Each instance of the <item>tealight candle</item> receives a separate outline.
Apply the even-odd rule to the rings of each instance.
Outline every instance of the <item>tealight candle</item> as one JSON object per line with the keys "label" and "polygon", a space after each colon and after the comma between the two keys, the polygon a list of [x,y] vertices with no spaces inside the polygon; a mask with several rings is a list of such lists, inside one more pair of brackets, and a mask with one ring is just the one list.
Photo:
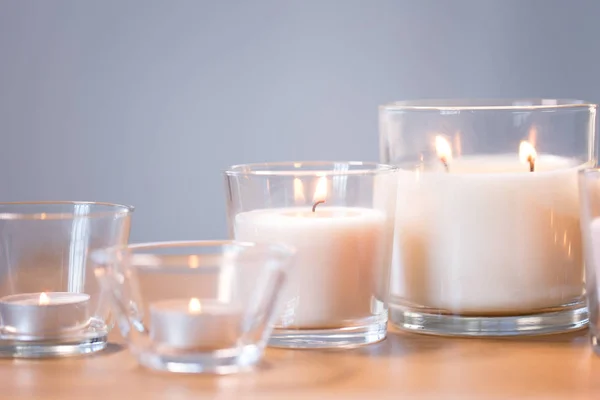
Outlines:
{"label": "tealight candle", "polygon": [[156,344],[182,350],[187,349],[213,349],[234,347],[236,341],[240,336],[240,332],[242,328],[242,310],[214,300],[200,300],[196,298],[191,299],[174,299],[158,301],[150,304],[150,338]]}
{"label": "tealight candle", "polygon": [[89,323],[89,304],[90,296],[83,293],[55,292],[29,293],[6,296],[0,299],[0,314],[3,332],[7,334],[37,337],[49,337],[59,335],[71,331],[83,328]]}

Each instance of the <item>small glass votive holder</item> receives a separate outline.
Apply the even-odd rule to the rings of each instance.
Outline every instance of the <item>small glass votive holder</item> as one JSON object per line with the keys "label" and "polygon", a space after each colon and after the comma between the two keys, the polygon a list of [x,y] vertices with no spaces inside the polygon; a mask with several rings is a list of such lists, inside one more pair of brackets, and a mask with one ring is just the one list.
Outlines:
{"label": "small glass votive holder", "polygon": [[387,331],[387,301],[397,182],[396,168],[388,165],[360,162],[284,162],[279,163],[250,164],[233,166],[225,172],[227,208],[230,233],[236,240],[283,243],[296,249],[296,262],[284,290],[278,321],[269,342],[270,347],[323,348],[349,347],[376,342],[385,339]]}
{"label": "small glass votive holder", "polygon": [[579,175],[580,208],[581,218],[581,229],[584,248],[585,259],[586,293],[589,317],[589,329],[592,346],[595,352],[600,356],[600,239],[600,169],[593,168],[581,171]]}
{"label": "small glass votive holder", "polygon": [[108,246],[125,245],[129,236],[132,207],[106,203],[80,202],[24,202],[20,203],[0,203],[0,357],[58,357],[96,352],[106,347],[108,331],[111,327],[109,307],[87,262],[88,251]]}
{"label": "small glass votive holder", "polygon": [[289,267],[293,260],[294,251],[286,246],[225,241],[183,241],[131,245],[125,248],[114,248],[97,251],[91,255],[98,280],[110,295],[121,332],[127,341],[130,350],[141,365],[153,369],[171,372],[227,374],[249,369],[260,360],[273,325],[277,300]]}
{"label": "small glass votive holder", "polygon": [[584,269],[577,184],[578,171],[596,164],[596,105],[574,100],[532,99],[511,100],[458,99],[397,102],[380,107],[380,139],[381,161],[400,166],[395,251],[391,272],[390,320],[399,327],[414,332],[446,335],[475,336],[507,336],[557,333],[584,328],[588,321],[584,295]]}

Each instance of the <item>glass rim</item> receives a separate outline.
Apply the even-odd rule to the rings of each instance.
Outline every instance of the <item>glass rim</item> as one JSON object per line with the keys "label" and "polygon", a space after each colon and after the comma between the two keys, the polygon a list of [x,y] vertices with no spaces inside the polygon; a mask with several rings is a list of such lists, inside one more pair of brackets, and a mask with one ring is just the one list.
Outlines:
{"label": "glass rim", "polygon": [[[292,177],[307,176],[313,176],[317,177],[328,176],[369,175],[378,175],[396,172],[399,170],[398,166],[376,162],[364,161],[289,161],[287,162],[274,162],[252,163],[232,165],[223,172],[227,176],[288,176]],[[352,167],[360,167],[344,170],[340,170],[332,169],[336,165],[344,165]],[[322,169],[313,169],[322,166]],[[270,169],[276,167],[283,169]],[[307,167],[312,169],[305,169]]]}
{"label": "glass rim", "polygon": [[600,174],[600,167],[586,167],[588,168],[584,168],[578,171],[578,175],[581,177],[585,177],[587,176]]}
{"label": "glass rim", "polygon": [[[78,218],[85,218],[89,219],[131,214],[135,210],[134,206],[107,202],[83,201],[17,201],[15,202],[0,202],[0,220],[66,220]],[[37,212],[2,212],[2,208],[6,206],[46,206],[50,207],[59,206],[76,206],[78,205],[96,206],[112,208],[113,210],[92,211],[89,213],[80,215],[72,212],[54,212],[51,210],[44,212],[35,211]]]}
{"label": "glass rim", "polygon": [[[289,259],[296,254],[296,250],[292,247],[279,243],[261,243],[245,241],[227,240],[181,240],[179,241],[164,241],[137,243],[94,250],[90,256],[93,261],[98,264],[102,264],[121,260],[125,251],[132,258],[132,262],[138,266],[154,270],[184,271],[193,270],[203,271],[210,270],[218,270],[230,267],[223,265],[199,266],[179,266],[175,268],[161,263],[161,259],[166,257],[181,256],[212,256],[224,253],[215,251],[207,254],[203,254],[199,251],[195,254],[153,254],[152,250],[164,249],[187,248],[216,248],[228,246],[235,246],[240,249],[255,249],[263,251],[267,256],[272,255]],[[137,253],[138,250],[145,251]]]}
{"label": "glass rim", "polygon": [[384,104],[379,107],[381,111],[440,111],[483,110],[528,111],[545,110],[591,108],[596,109],[598,105],[584,100],[571,99],[527,98],[449,98],[445,99],[423,99],[396,101]]}

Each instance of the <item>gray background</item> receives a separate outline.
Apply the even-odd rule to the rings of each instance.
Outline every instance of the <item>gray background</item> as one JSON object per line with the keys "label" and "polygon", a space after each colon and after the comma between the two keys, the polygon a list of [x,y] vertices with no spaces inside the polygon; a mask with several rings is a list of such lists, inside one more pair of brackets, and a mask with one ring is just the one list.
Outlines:
{"label": "gray background", "polygon": [[600,0],[483,0],[461,1],[429,0],[199,1],[48,1],[0,0],[0,200],[93,200],[129,203],[136,206],[132,241],[226,237],[223,185],[220,171],[232,163],[310,159],[378,159],[377,105],[393,100],[438,97],[570,97],[600,102],[599,66]]}

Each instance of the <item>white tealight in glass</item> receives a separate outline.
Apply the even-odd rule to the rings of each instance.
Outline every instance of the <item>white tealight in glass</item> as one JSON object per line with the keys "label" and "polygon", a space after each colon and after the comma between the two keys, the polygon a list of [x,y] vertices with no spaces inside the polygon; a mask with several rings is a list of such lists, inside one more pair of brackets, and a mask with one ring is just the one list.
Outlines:
{"label": "white tealight in glass", "polygon": [[583,266],[577,183],[577,172],[595,163],[595,105],[562,100],[523,100],[507,101],[431,100],[388,104],[380,108],[381,160],[400,165],[394,260],[392,264],[390,309],[392,322],[401,328],[418,332],[453,335],[523,335],[561,332],[584,327],[588,321],[583,294]]}
{"label": "white tealight in glass", "polygon": [[104,349],[107,345],[109,331],[111,327],[109,305],[95,278],[92,270],[88,268],[88,254],[98,248],[126,245],[128,239],[132,207],[116,203],[68,202],[28,202],[0,203],[0,342],[0,357],[43,358],[90,354]]}

